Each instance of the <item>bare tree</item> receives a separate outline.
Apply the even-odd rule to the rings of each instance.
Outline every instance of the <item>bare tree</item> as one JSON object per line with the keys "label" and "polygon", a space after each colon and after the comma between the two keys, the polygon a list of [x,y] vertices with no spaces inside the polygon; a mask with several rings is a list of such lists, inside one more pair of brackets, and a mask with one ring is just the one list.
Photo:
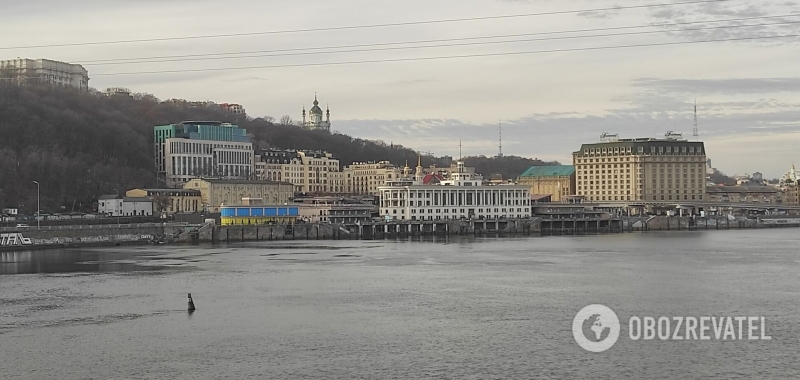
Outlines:
{"label": "bare tree", "polygon": [[152,200],[154,204],[154,206],[158,212],[163,212],[167,209],[170,204],[170,197],[166,195],[162,194],[158,194],[158,195],[153,196]]}
{"label": "bare tree", "polygon": [[275,118],[271,116],[265,116],[261,118],[265,122],[274,124],[275,122]]}
{"label": "bare tree", "polygon": [[290,115],[285,115],[281,117],[280,122],[281,125],[291,125],[293,121],[293,120]]}

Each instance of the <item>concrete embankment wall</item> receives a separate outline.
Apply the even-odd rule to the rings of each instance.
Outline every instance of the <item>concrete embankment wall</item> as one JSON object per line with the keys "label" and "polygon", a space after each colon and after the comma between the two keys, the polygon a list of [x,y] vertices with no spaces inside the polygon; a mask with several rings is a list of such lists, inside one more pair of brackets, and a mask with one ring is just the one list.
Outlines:
{"label": "concrete embankment wall", "polygon": [[[658,216],[656,217],[623,217],[625,227],[626,231],[635,230],[669,231],[676,230],[715,230],[738,229],[764,228],[785,227],[796,227],[800,226],[800,219],[794,219],[792,218],[784,220],[774,218],[761,220],[754,218],[720,216],[706,217],[676,217]],[[778,223],[769,223],[773,221]]]}
{"label": "concrete embankment wall", "polygon": [[362,225],[318,224],[232,226],[221,226],[210,224],[199,226],[172,224],[105,225],[49,227],[22,229],[0,229],[0,250],[17,250],[98,245],[112,245],[146,243],[154,241],[175,242],[226,242],[280,240],[367,239],[376,239],[416,236],[479,235],[533,235],[601,233],[640,231],[709,230],[781,227],[800,227],[800,218],[763,220],[748,218],[731,218],[727,216],[701,218],[660,216],[644,218],[633,217],[611,220],[543,220],[539,219],[475,220],[381,222]]}
{"label": "concrete embankment wall", "polygon": [[81,226],[68,226],[71,228],[49,228],[37,229],[37,228],[10,230],[6,229],[0,233],[4,237],[0,239],[0,249],[5,250],[32,249],[60,247],[68,247],[94,245],[111,245],[144,243],[164,238],[164,226],[160,224],[145,224],[147,225]]}
{"label": "concrete embankment wall", "polygon": [[539,220],[519,219],[517,220],[485,221],[484,220],[470,221],[457,220],[453,221],[399,222],[371,223],[360,225],[348,225],[323,223],[319,224],[272,225],[234,226],[217,226],[211,225],[205,226],[195,231],[189,231],[178,234],[176,240],[182,242],[227,242],[273,240],[363,239],[434,235],[440,236],[451,235],[510,234],[525,234],[539,231]]}

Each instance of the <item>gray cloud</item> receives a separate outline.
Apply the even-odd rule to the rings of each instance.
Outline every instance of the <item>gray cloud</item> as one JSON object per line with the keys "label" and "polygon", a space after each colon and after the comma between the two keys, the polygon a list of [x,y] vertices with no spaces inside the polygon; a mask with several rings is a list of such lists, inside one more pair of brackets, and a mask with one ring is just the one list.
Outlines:
{"label": "gray cloud", "polygon": [[[797,90],[798,78],[764,79],[758,78],[714,81],[666,80],[649,78],[635,81],[634,87],[639,89],[635,94],[618,99],[630,106],[610,110],[601,114],[552,113],[531,115],[503,122],[504,153],[570,162],[570,155],[584,143],[598,141],[602,132],[616,133],[623,137],[659,137],[668,131],[682,132],[685,138],[691,138],[693,126],[693,98],[687,96],[698,91],[709,94],[752,93],[771,93]],[[754,100],[726,101],[722,100],[702,101],[698,104],[700,137],[706,144],[710,155],[722,169],[732,175],[739,167],[741,172],[758,170],[773,176],[781,175],[785,165],[798,155],[792,147],[800,138],[800,103],[770,98]],[[463,141],[465,155],[493,155],[497,153],[498,137],[498,124],[470,123],[455,119],[410,119],[406,120],[347,120],[338,122],[338,129],[345,133],[402,144],[422,151],[457,156],[459,139]],[[764,145],[751,146],[754,141],[769,141],[771,156],[742,156],[742,149],[751,152],[762,150]]]}
{"label": "gray cloud", "polygon": [[245,77],[241,77],[222,79],[221,82],[238,82],[257,81],[269,81],[269,79],[263,77],[253,76],[249,76]]}
{"label": "gray cloud", "polygon": [[740,78],[718,79],[658,79],[648,78],[635,80],[632,86],[646,89],[652,92],[678,94],[695,94],[699,95],[720,94],[730,95],[739,94],[759,94],[789,92],[800,93],[800,77],[798,78]]}
{"label": "gray cloud", "polygon": [[[789,14],[800,11],[797,4],[793,2],[766,4],[760,2],[720,3],[708,3],[678,8],[669,8],[653,11],[650,15],[657,23],[670,24],[691,22],[699,24],[687,25],[665,25],[665,29],[672,32],[671,35],[694,41],[724,39],[738,39],[764,37],[770,37],[800,34],[800,24],[790,22],[800,21],[797,17],[781,17],[725,22],[715,22],[718,20],[747,18]],[[797,37],[743,41],[747,43],[764,45],[785,44],[797,42]],[[760,26],[694,30],[684,30],[713,27],[751,25],[772,24]]]}

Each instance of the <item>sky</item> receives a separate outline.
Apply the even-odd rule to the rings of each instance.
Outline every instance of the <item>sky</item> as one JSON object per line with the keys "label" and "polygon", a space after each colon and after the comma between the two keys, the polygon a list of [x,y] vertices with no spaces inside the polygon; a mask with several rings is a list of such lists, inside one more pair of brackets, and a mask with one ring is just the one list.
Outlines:
{"label": "sky", "polygon": [[622,138],[661,137],[671,130],[693,140],[694,106],[696,101],[699,135],[714,166],[729,175],[762,172],[767,178],[781,177],[800,156],[800,4],[794,1],[726,0],[700,2],[689,0],[441,0],[233,1],[179,0],[82,0],[79,7],[72,2],[44,0],[3,4],[4,21],[0,26],[0,58],[44,58],[82,64],[89,71],[91,88],[125,87],[163,99],[207,100],[242,104],[252,117],[289,115],[297,121],[304,106],[309,109],[316,93],[322,107],[330,106],[332,130],[358,137],[394,143],[437,155],[497,155],[502,124],[502,153],[569,163],[581,144],[599,142],[602,132],[617,134]]}

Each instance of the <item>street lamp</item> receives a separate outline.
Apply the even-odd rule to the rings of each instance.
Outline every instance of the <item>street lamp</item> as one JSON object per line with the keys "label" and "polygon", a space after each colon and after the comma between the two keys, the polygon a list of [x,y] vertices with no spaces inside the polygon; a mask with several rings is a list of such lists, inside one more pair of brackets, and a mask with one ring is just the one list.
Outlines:
{"label": "street lamp", "polygon": [[36,184],[37,184],[37,218],[36,216],[37,222],[37,228],[40,229],[40,186],[39,182],[35,181],[31,181]]}

